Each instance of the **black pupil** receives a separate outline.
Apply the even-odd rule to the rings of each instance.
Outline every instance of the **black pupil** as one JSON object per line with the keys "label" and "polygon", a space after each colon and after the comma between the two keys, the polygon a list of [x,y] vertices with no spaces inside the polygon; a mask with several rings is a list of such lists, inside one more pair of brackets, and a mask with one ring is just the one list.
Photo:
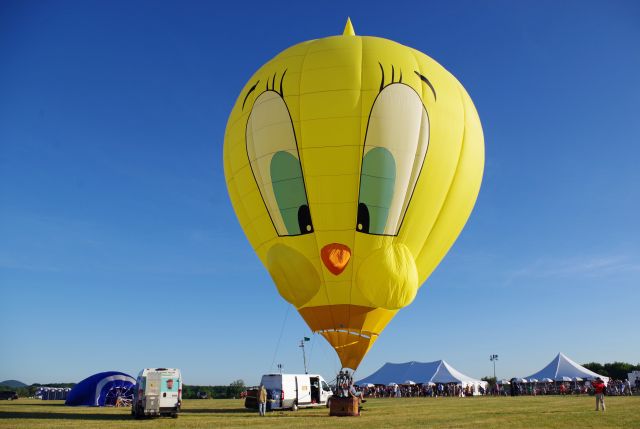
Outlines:
{"label": "black pupil", "polygon": [[367,206],[363,203],[359,203],[358,207],[357,226],[357,231],[368,233],[370,225],[370,219],[369,212]]}
{"label": "black pupil", "polygon": [[298,214],[298,222],[301,234],[307,234],[313,232],[313,224],[312,226],[310,211],[308,205],[303,205],[299,207]]}

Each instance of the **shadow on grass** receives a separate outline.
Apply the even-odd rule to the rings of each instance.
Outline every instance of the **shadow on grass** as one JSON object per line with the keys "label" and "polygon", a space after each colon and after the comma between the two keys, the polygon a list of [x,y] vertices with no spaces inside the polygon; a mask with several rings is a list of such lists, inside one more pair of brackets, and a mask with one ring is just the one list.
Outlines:
{"label": "shadow on grass", "polygon": [[131,420],[132,416],[125,414],[85,414],[79,413],[75,414],[69,413],[58,413],[36,412],[4,412],[0,411],[0,420],[7,419],[30,419],[63,420],[95,420],[116,421]]}
{"label": "shadow on grass", "polygon": [[[209,414],[214,415],[218,414],[229,415],[236,415],[239,417],[259,417],[258,410],[253,411],[242,408],[204,408],[202,409],[182,409],[180,413],[185,415],[190,414]],[[303,409],[295,412],[291,411],[279,411],[268,411],[266,416],[271,418],[278,417],[284,417],[291,418],[302,417],[306,418],[311,417],[328,417],[328,410],[326,415],[322,414],[322,415],[306,413]]]}
{"label": "shadow on grass", "polygon": [[39,407],[37,408],[46,407],[54,407],[58,408],[67,406],[63,403],[41,403],[43,404],[37,403],[38,404],[30,403],[9,403],[11,404],[6,404],[12,406],[10,407],[20,406]]}
{"label": "shadow on grass", "polygon": [[[241,408],[239,409],[223,408],[225,409],[206,408],[202,409],[182,409],[180,413],[183,414],[247,414],[252,415],[253,413],[249,410]],[[257,415],[258,413],[256,410],[255,414]]]}

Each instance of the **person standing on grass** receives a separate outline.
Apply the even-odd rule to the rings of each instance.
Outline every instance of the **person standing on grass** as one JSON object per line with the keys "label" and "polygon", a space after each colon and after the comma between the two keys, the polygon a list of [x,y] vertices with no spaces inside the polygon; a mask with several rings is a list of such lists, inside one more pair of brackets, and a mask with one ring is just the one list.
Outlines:
{"label": "person standing on grass", "polygon": [[258,390],[257,398],[258,402],[259,415],[261,416],[265,416],[266,412],[267,391],[266,390],[265,385],[261,384]]}
{"label": "person standing on grass", "polygon": [[599,411],[600,405],[601,405],[603,413],[605,411],[605,407],[604,396],[606,386],[600,377],[597,377],[595,381],[592,384],[595,392],[596,402],[596,411]]}

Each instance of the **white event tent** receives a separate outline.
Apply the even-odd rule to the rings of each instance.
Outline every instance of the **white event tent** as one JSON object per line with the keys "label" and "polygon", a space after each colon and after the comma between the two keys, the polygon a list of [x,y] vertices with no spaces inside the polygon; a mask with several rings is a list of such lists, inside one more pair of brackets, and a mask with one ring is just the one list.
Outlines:
{"label": "white event tent", "polygon": [[599,376],[605,383],[608,383],[608,377],[602,376],[578,364],[570,359],[562,353],[559,353],[548,365],[541,370],[524,378],[529,379],[534,378],[540,380],[547,379],[556,380],[554,381],[572,380],[578,377],[584,380],[592,380]]}
{"label": "white event tent", "polygon": [[414,361],[403,363],[386,363],[379,369],[369,376],[357,382],[358,386],[368,383],[379,385],[388,385],[391,383],[403,384],[405,380],[411,380],[416,383],[423,384],[432,383],[441,384],[453,383],[462,385],[464,387],[470,385],[474,386],[474,392],[480,386],[486,388],[487,382],[475,379],[460,372],[443,360],[431,362],[418,362]]}

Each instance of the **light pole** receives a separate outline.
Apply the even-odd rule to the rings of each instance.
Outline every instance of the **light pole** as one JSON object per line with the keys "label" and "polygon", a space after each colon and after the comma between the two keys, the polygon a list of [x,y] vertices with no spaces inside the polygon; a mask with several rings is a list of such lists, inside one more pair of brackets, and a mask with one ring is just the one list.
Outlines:
{"label": "light pole", "polygon": [[493,354],[491,355],[490,356],[490,361],[494,362],[493,363],[494,374],[494,378],[497,384],[496,369],[496,361],[498,360],[498,356],[497,354]]}
{"label": "light pole", "polygon": [[303,359],[305,374],[307,374],[308,373],[307,368],[306,357],[305,353],[304,344],[306,341],[310,341],[310,338],[306,337],[303,337],[302,341],[301,339],[300,342],[299,347],[301,347],[303,352]]}

